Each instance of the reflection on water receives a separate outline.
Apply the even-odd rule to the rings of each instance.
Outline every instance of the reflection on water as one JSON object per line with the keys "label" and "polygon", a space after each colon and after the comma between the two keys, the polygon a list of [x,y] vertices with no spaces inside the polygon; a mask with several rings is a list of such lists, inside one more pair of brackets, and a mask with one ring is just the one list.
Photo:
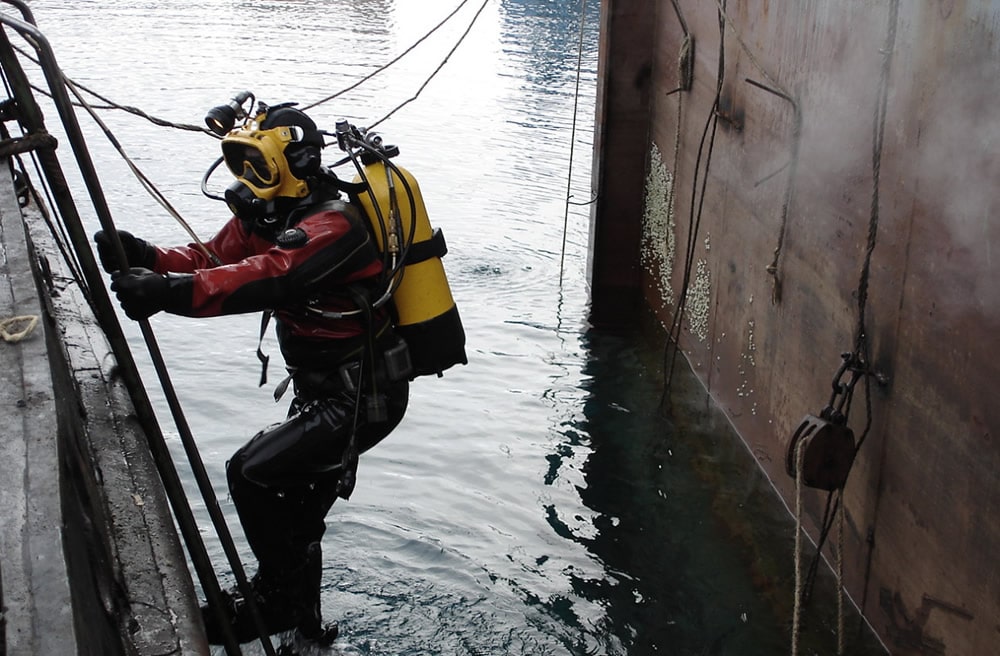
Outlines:
{"label": "reflection on water", "polygon": [[[772,654],[786,652],[791,611],[791,525],[725,424],[705,413],[700,395],[671,424],[656,413],[660,390],[659,348],[636,335],[606,335],[587,330],[585,278],[588,208],[565,203],[567,185],[574,199],[589,198],[599,2],[587,2],[579,98],[575,97],[581,3],[568,0],[490,0],[474,25],[477,0],[399,63],[349,93],[309,111],[323,128],[342,116],[365,126],[413,96],[468,28],[463,45],[413,102],[378,128],[402,150],[398,162],[417,176],[434,225],[446,233],[449,251],[444,263],[468,334],[469,365],[414,382],[408,415],[398,430],[363,459],[352,501],[334,505],[324,540],[324,609],[342,624],[338,653],[384,655],[465,654]],[[312,103],[367,76],[408,48],[461,3],[457,0],[301,0],[207,3],[183,0],[34,1],[31,6],[67,75],[124,104],[179,122],[200,124],[205,110],[248,88],[262,100]],[[283,418],[284,408],[270,402],[271,389],[257,389],[257,316],[196,320],[158,315],[151,320],[177,392],[241,551],[249,557],[225,489],[224,460],[258,429]],[[201,197],[198,181],[219,152],[217,142],[200,134],[170,130],[118,112],[106,118],[127,151],[203,237],[211,234],[226,217],[222,205]],[[117,225],[160,244],[185,243],[188,237],[146,197],[100,133],[82,118]],[[830,654],[830,623],[824,610],[804,643]],[[200,501],[193,501],[218,570],[226,563]],[[147,381],[156,381],[133,323],[125,322]],[[173,434],[164,400],[150,389],[168,436]],[[576,161],[568,161],[577,104]],[[183,451],[173,439],[176,460],[184,463]],[[278,351],[270,337],[264,351]]]}

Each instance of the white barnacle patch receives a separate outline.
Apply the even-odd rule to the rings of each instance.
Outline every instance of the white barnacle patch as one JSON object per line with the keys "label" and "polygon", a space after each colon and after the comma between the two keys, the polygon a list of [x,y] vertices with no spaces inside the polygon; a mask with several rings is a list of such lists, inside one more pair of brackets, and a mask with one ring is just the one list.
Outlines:
{"label": "white barnacle patch", "polygon": [[686,305],[690,331],[702,342],[706,341],[708,334],[709,317],[711,294],[711,280],[707,261],[700,258],[697,264],[696,273],[687,291]]}
{"label": "white barnacle patch", "polygon": [[650,152],[650,165],[646,179],[640,260],[646,271],[656,275],[657,292],[667,305],[674,305],[673,291],[670,283],[675,257],[675,237],[673,175],[663,163],[660,152],[656,144],[652,142]]}
{"label": "white barnacle patch", "polygon": [[[752,319],[748,321],[747,342],[746,350],[741,353],[741,361],[738,367],[738,371],[741,381],[740,385],[737,389],[737,395],[742,398],[750,396],[754,391],[750,386],[748,374],[749,370],[756,366],[755,359],[755,354],[756,348],[754,338],[755,321]],[[755,401],[751,412],[756,415],[756,403]]]}

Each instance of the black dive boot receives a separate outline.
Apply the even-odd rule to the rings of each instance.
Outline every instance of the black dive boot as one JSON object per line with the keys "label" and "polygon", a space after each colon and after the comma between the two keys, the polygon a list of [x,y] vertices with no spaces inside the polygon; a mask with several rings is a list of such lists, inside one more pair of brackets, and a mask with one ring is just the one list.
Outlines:
{"label": "black dive boot", "polygon": [[322,563],[321,546],[319,542],[312,542],[307,549],[307,561],[305,569],[303,596],[301,600],[302,604],[302,612],[296,629],[302,637],[325,648],[332,645],[338,634],[338,625],[334,622],[324,624],[322,618],[320,589],[322,578]]}
{"label": "black dive boot", "polygon": [[[316,642],[332,643],[337,633],[337,626],[332,624],[332,637],[326,638],[331,629],[323,626],[320,613],[320,584],[322,573],[320,543],[309,544],[305,562],[293,568],[267,568],[262,566],[250,582],[257,608],[269,635],[298,628],[303,636]],[[223,593],[226,616],[238,642],[244,644],[260,637],[248,602],[236,588]],[[202,611],[208,642],[212,644],[223,644],[223,629],[213,609],[203,606]]]}

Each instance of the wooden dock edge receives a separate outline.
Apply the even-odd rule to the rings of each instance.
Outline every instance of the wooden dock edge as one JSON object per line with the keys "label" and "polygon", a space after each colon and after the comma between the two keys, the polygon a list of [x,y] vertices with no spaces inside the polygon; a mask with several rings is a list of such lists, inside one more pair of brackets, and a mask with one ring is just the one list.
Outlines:
{"label": "wooden dock edge", "polygon": [[116,373],[114,358],[77,282],[70,274],[38,206],[19,207],[8,167],[0,168],[0,214],[5,285],[0,284],[0,319],[22,315],[39,316],[34,332],[18,343],[0,342],[0,362],[5,380],[0,389],[0,407],[7,418],[0,446],[0,589],[3,595],[2,645],[6,656],[25,654],[208,654],[194,587],[161,483],[127,391]]}

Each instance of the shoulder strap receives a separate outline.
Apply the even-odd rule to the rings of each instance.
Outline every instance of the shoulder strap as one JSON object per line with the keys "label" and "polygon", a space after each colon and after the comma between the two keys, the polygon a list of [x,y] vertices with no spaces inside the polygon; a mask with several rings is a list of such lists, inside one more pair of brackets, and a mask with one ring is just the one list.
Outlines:
{"label": "shoulder strap", "polygon": [[324,186],[331,187],[339,192],[347,193],[350,196],[355,196],[361,193],[368,187],[364,182],[355,183],[340,179],[331,168],[321,168],[316,177]]}

